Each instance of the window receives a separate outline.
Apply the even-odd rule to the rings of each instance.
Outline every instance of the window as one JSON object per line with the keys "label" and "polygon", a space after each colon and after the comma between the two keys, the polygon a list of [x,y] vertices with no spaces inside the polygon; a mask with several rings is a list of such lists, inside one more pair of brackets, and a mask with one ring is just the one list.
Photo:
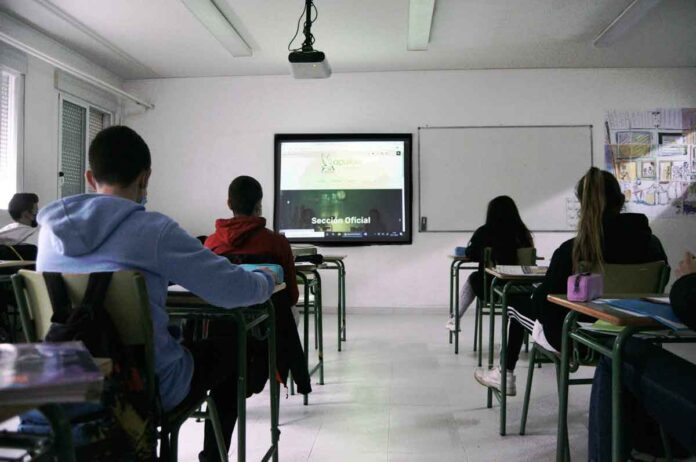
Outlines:
{"label": "window", "polygon": [[11,198],[18,190],[19,167],[18,152],[18,126],[19,120],[18,103],[18,75],[5,70],[0,70],[0,208],[5,209]]}
{"label": "window", "polygon": [[75,98],[61,96],[61,124],[59,190],[60,198],[92,191],[83,179],[87,164],[87,153],[89,144],[101,130],[111,125],[112,114],[95,107]]}

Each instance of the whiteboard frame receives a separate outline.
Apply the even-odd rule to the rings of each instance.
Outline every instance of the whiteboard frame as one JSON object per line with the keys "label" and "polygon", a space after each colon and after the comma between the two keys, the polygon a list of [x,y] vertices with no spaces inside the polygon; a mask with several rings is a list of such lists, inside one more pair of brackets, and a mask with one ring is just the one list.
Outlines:
{"label": "whiteboard frame", "polygon": [[[417,147],[418,151],[417,155],[418,185],[418,233],[457,233],[468,232],[473,233],[476,229],[448,230],[433,230],[423,229],[422,201],[421,154],[421,130],[434,129],[482,129],[496,128],[588,128],[590,133],[590,168],[594,166],[594,151],[593,128],[593,124],[577,124],[557,125],[495,125],[473,126],[421,126],[417,127]],[[573,230],[529,230],[533,233],[572,233]]]}

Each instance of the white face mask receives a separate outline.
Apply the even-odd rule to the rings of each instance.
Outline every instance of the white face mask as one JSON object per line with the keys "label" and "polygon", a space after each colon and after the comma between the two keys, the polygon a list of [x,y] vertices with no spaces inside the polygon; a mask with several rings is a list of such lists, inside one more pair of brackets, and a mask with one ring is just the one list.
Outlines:
{"label": "white face mask", "polygon": [[141,197],[138,203],[144,207],[147,203],[148,202],[147,195],[147,190],[146,188],[142,188],[141,191]]}

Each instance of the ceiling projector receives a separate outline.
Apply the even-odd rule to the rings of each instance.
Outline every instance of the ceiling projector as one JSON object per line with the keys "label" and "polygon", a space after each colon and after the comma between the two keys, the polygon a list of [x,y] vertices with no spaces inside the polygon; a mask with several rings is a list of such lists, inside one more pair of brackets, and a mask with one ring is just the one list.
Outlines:
{"label": "ceiling projector", "polygon": [[317,50],[309,50],[305,51],[294,51],[289,54],[288,58],[293,76],[297,79],[309,79],[328,78],[331,74],[331,69],[324,53]]}

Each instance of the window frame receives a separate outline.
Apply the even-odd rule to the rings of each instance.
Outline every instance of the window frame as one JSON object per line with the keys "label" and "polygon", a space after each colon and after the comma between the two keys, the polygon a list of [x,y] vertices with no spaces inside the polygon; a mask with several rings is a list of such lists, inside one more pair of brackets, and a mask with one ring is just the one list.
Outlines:
{"label": "window frame", "polygon": [[[24,115],[25,93],[25,74],[9,66],[0,63],[0,71],[6,72],[13,75],[15,87],[14,102],[15,116],[16,165],[16,192],[24,191],[24,130],[25,120]],[[0,205],[0,211],[7,211],[8,204],[4,203]]]}
{"label": "window frame", "polygon": [[[85,109],[85,152],[83,153],[85,170],[88,165],[89,136],[90,134],[89,127],[90,115],[93,110],[109,115],[110,119],[108,126],[116,125],[117,113],[83,99],[59,90],[58,95],[58,154],[56,192],[58,198],[62,198],[61,191],[61,179],[63,151],[63,146],[62,142],[63,134],[63,102],[65,101],[79,106]],[[84,193],[89,192],[89,186],[85,180]]]}

